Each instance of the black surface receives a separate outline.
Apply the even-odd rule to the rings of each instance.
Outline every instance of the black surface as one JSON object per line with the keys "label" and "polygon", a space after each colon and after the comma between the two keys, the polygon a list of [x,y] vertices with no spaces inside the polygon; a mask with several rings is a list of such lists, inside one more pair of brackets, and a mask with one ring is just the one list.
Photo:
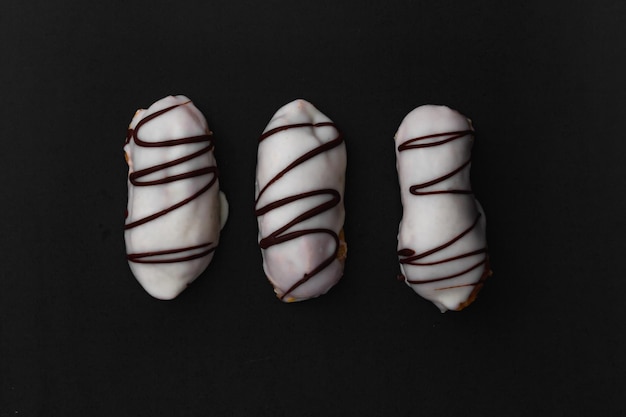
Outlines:
{"label": "black surface", "polygon": [[[3,184],[0,301],[0,416],[108,416],[285,415],[436,416],[623,415],[626,386],[623,246],[625,201],[624,158],[626,5],[620,1],[568,2],[345,1],[216,1],[104,2],[8,0],[2,3],[0,14],[2,157],[0,172]],[[141,289],[126,264],[122,229],[126,197],[126,169],[121,149],[133,111],[169,94],[187,94],[205,114],[215,135],[222,187],[231,202],[231,215],[212,265],[188,290],[171,303],[154,300]],[[350,252],[343,281],[325,297],[290,306],[278,302],[262,272],[253,207],[256,140],[272,115],[282,105],[298,97],[309,99],[340,126],[346,136],[348,159],[346,234]],[[401,214],[392,137],[406,112],[425,103],[447,104],[472,118],[477,131],[472,172],[474,190],[486,212],[494,273],[474,305],[460,313],[441,313],[397,280],[396,235]]]}

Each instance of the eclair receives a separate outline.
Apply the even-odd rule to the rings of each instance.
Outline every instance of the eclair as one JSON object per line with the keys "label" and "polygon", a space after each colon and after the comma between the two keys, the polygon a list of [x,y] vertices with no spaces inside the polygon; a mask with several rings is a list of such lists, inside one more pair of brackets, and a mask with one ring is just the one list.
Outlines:
{"label": "eclair", "polygon": [[179,95],[166,97],[154,103],[147,109],[137,111],[130,124],[124,148],[128,168],[128,202],[124,232],[128,263],[133,274],[145,290],[156,299],[173,299],[179,294],[204,271],[211,261],[219,241],[220,231],[227,218],[228,208],[226,200],[219,190],[218,172],[214,154],[214,139],[204,116],[187,97]]}
{"label": "eclair", "polygon": [[345,214],[343,202],[346,164],[346,151],[343,137],[333,122],[306,100],[296,100],[279,109],[272,118],[259,139],[256,175],[255,209],[259,233],[258,237],[263,259],[263,268],[278,298],[285,302],[299,301],[317,297],[325,293],[339,281],[343,274],[347,248],[343,234],[343,227]]}
{"label": "eclair", "polygon": [[395,136],[397,167],[403,210],[398,237],[398,255],[403,279],[416,293],[435,304],[442,312],[449,310],[460,310],[472,303],[490,273],[486,237],[486,219],[482,208],[472,192],[470,181],[471,151],[474,139],[474,130],[470,120],[458,112],[444,106],[423,105],[410,112],[403,120]]}

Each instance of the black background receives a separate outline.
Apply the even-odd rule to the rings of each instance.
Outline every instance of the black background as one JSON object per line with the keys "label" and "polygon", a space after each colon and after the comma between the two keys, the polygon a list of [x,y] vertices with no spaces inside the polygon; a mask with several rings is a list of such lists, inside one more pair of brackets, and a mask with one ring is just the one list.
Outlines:
{"label": "black background", "polygon": [[[619,1],[506,2],[412,1],[209,1],[4,1],[0,11],[2,158],[2,206],[0,310],[0,416],[167,416],[288,415],[433,416],[626,415],[621,395],[626,391],[626,322],[624,318],[624,159],[626,3]],[[221,186],[231,202],[230,217],[213,262],[205,273],[173,302],[155,301],[142,290],[127,267],[122,231],[126,201],[126,168],[121,149],[133,111],[170,94],[186,94],[206,116],[215,134]],[[415,107],[425,103],[447,104],[473,119],[477,134],[472,171],[473,187],[486,212],[494,275],[468,310],[443,314],[397,280],[396,236],[401,213],[392,138],[403,116]],[[257,139],[276,109],[296,98],[306,98],[337,123],[345,134],[348,154],[345,228],[349,250],[344,279],[323,298],[291,305],[279,303],[263,275],[253,205]]]}

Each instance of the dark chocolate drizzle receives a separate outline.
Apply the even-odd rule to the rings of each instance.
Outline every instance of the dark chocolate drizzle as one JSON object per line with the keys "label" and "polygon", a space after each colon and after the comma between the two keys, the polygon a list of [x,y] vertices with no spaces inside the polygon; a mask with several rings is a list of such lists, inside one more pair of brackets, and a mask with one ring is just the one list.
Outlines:
{"label": "dark chocolate drizzle", "polygon": [[[125,230],[140,226],[165,215],[181,207],[197,198],[210,189],[216,182],[218,178],[217,166],[210,166],[176,175],[166,176],[157,180],[145,181],[140,180],[146,176],[179,165],[199,157],[214,150],[212,132],[208,132],[202,135],[193,136],[156,142],[147,142],[139,139],[139,131],[141,127],[150,121],[180,106],[187,105],[189,101],[165,108],[149,115],[138,122],[134,129],[128,129],[125,145],[133,140],[138,147],[167,147],[199,143],[206,143],[206,146],[195,152],[180,158],[134,172],[129,175],[129,180],[132,185],[137,187],[162,185],[181,180],[202,176],[211,176],[207,183],[195,193],[184,199],[160,211],[132,222],[125,224]],[[206,242],[199,245],[133,254],[127,254],[128,262],[154,264],[183,262],[188,261],[206,256],[215,250],[212,242]]]}
{"label": "dark chocolate drizzle", "polygon": [[258,207],[260,199],[267,189],[291,170],[306,161],[311,159],[340,145],[343,141],[343,136],[333,122],[322,122],[320,123],[301,123],[282,126],[267,131],[259,139],[259,143],[278,132],[296,128],[332,126],[338,131],[337,137],[307,152],[293,161],[289,165],[274,176],[259,192],[255,204],[255,213],[257,217],[264,215],[270,211],[297,201],[315,196],[326,195],[328,200],[301,214],[259,241],[259,246],[264,249],[310,234],[327,234],[332,238],[335,244],[335,249],[332,255],[325,259],[318,265],[302,277],[278,298],[282,300],[300,286],[331,264],[337,256],[340,242],[337,234],[332,230],[324,228],[306,229],[288,233],[289,229],[302,222],[333,208],[341,202],[341,195],[336,189],[321,189],[297,194],[269,203],[262,207]]}
{"label": "dark chocolate drizzle", "polygon": [[[432,262],[418,262],[423,258],[436,253],[450,246],[468,234],[478,225],[482,213],[478,212],[472,224],[457,235],[446,242],[438,246],[420,253],[408,248],[398,250],[399,263],[417,266],[429,266],[441,264],[476,255],[485,254],[482,260],[461,271],[445,276],[424,280],[405,280],[411,284],[424,284],[445,281],[460,276],[484,265],[485,272],[477,283],[466,284],[436,288],[440,290],[469,286],[482,286],[485,279],[489,272],[488,262],[487,247],[480,248],[455,256]],[[464,130],[427,135],[407,140],[398,146],[398,152],[414,149],[438,146],[463,138],[474,136],[473,130]],[[425,188],[438,184],[456,175],[471,164],[471,157],[448,173],[423,183],[410,186],[408,191],[416,196],[438,195],[442,194],[465,195],[473,194],[472,189],[451,189],[420,191]],[[444,138],[433,142],[418,143],[431,138]]]}

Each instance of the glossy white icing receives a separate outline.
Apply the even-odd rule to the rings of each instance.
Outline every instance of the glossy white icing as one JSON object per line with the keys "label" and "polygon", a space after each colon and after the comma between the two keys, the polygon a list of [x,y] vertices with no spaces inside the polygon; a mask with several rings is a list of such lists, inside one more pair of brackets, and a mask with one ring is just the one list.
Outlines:
{"label": "glossy white icing", "polygon": [[256,207],[259,232],[259,243],[262,249],[264,270],[278,297],[285,302],[300,301],[322,295],[338,282],[342,275],[346,248],[340,234],[344,221],[343,199],[346,163],[346,151],[342,136],[330,119],[305,100],[296,100],[279,109],[266,127],[259,143],[258,152],[256,186]]}
{"label": "glossy white icing", "polygon": [[158,299],[173,299],[202,273],[211,261],[219,239],[220,229],[226,221],[227,207],[224,197],[221,203],[213,146],[212,134],[203,115],[186,96],[167,96],[156,102],[147,109],[137,111],[129,126],[129,135],[124,149],[129,166],[127,215],[125,229],[125,239],[130,268],[138,281],[149,294]]}
{"label": "glossy white icing", "polygon": [[470,181],[471,152],[474,136],[471,123],[465,116],[444,106],[425,105],[415,109],[404,118],[395,136],[397,165],[403,208],[403,217],[399,227],[398,246],[401,269],[407,283],[418,294],[434,303],[442,312],[462,309],[471,302],[489,274],[485,234],[486,220],[482,209],[472,193]]}

